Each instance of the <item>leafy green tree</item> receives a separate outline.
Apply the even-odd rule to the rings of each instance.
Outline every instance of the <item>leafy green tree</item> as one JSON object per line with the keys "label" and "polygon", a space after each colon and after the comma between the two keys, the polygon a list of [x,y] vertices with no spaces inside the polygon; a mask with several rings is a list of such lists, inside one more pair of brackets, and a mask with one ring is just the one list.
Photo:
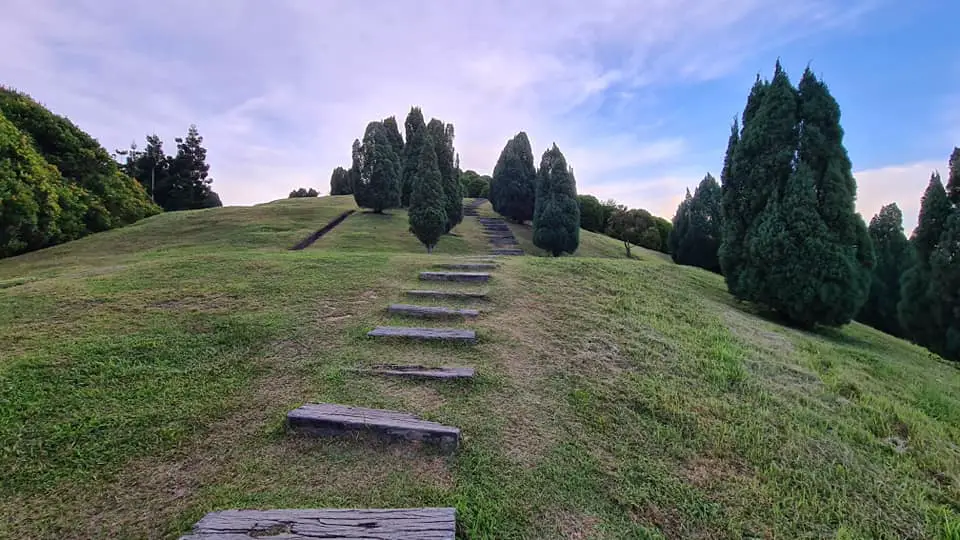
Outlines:
{"label": "leafy green tree", "polygon": [[404,147],[404,141],[399,129],[395,116],[391,116],[384,119],[383,123],[386,133],[395,152],[399,156],[403,157]]}
{"label": "leafy green tree", "polygon": [[603,207],[598,199],[591,195],[578,195],[578,204],[580,211],[580,227],[589,231],[603,233],[606,225],[604,211]]}
{"label": "leafy green tree", "polygon": [[536,205],[533,217],[533,241],[536,246],[550,253],[555,257],[563,253],[574,253],[579,245],[580,220],[575,181],[572,169],[568,166],[564,156],[555,143],[551,148],[543,154],[536,182]]}
{"label": "leafy green tree", "polygon": [[609,199],[601,203],[602,211],[602,222],[604,226],[603,230],[598,232],[608,233],[609,225],[610,221],[614,214],[618,212],[621,208],[626,209],[614,201],[613,199]]}
{"label": "leafy green tree", "polygon": [[669,254],[669,238],[673,228],[672,222],[658,216],[653,216],[654,226],[658,235],[658,242],[659,247],[658,250],[665,254]]}
{"label": "leafy green tree", "polygon": [[856,319],[889,334],[899,336],[903,334],[899,321],[897,308],[901,295],[901,279],[907,270],[914,265],[914,257],[913,248],[904,233],[902,223],[902,213],[897,205],[893,203],[882,207],[879,213],[871,220],[868,230],[876,255],[876,265],[873,270],[869,297]]}
{"label": "leafy green tree", "polygon": [[951,214],[952,210],[939,174],[933,173],[921,201],[921,206],[917,226],[913,233],[911,240],[916,256],[915,264],[904,274],[901,283],[901,299],[898,305],[898,313],[901,326],[906,335],[921,345],[933,348],[942,340],[945,331],[931,315],[938,311],[936,299],[931,295],[931,273],[930,258],[937,248]]}
{"label": "leafy green tree", "polygon": [[454,127],[450,124],[445,124],[437,119],[432,119],[427,126],[427,132],[433,144],[440,172],[445,200],[445,206],[448,217],[446,233],[451,230],[463,220],[463,198],[462,189],[456,168],[453,142],[454,136]]}
{"label": "leafy green tree", "polygon": [[427,134],[427,129],[421,109],[417,107],[412,107],[405,120],[405,142],[404,151],[402,155],[403,161],[401,180],[401,203],[404,207],[409,206],[410,197],[414,178],[417,173],[420,158]]}
{"label": "leafy green tree", "polygon": [[520,132],[505,145],[494,168],[490,190],[490,199],[495,211],[520,224],[534,217],[536,197],[539,189],[536,184],[539,175],[534,165],[532,149],[526,133]]}
{"label": "leafy green tree", "polygon": [[464,197],[476,198],[483,197],[484,189],[489,189],[489,185],[490,177],[485,175],[481,176],[476,171],[468,170],[460,173],[460,180],[464,193]]}
{"label": "leafy green tree", "polygon": [[698,186],[692,197],[688,190],[686,199],[681,203],[673,222],[674,227],[670,239],[670,252],[674,261],[680,264],[696,266],[719,273],[720,269],[718,254],[721,237],[721,187],[709,172]]}
{"label": "leafy green tree", "polygon": [[949,173],[948,182],[946,186],[947,195],[952,204],[956,206],[960,206],[960,148],[955,147],[949,159]]}
{"label": "leafy green tree", "polygon": [[445,234],[448,220],[446,208],[446,198],[443,192],[440,169],[436,155],[434,142],[428,133],[421,153],[417,173],[413,178],[412,190],[409,211],[409,218],[410,230],[426,247],[428,254],[432,252],[440,237]]}
{"label": "leafy green tree", "polygon": [[953,210],[946,224],[937,247],[930,257],[930,284],[928,293],[935,307],[933,314],[935,326],[940,332],[939,339],[931,345],[932,349],[948,358],[960,360],[960,210]]}
{"label": "leafy green tree", "polygon": [[358,206],[370,209],[375,213],[381,213],[387,209],[400,206],[401,188],[400,183],[401,161],[390,141],[383,123],[374,121],[369,123],[365,131],[358,162],[359,179],[354,187],[354,197]]}
{"label": "leafy green tree", "polygon": [[627,258],[632,257],[631,246],[636,245],[658,251],[662,249],[660,233],[657,228],[654,218],[649,212],[643,209],[628,209],[620,205],[617,210],[610,219],[607,234],[623,242]]}
{"label": "leafy green tree", "polygon": [[342,167],[337,166],[333,171],[331,176],[330,185],[331,185],[330,192],[331,195],[349,195],[353,193],[350,172]]}
{"label": "leafy green tree", "polygon": [[308,189],[302,187],[290,192],[288,198],[307,198],[318,197],[319,195],[318,191],[313,188]]}
{"label": "leafy green tree", "polygon": [[29,137],[34,148],[47,163],[56,167],[65,181],[79,189],[73,191],[86,208],[84,219],[85,233],[101,231],[131,223],[158,212],[158,208],[152,204],[146,193],[136,181],[121,172],[118,165],[111,156],[97,141],[66,118],[53,113],[25,94],[0,86],[0,112],[21,132]]}

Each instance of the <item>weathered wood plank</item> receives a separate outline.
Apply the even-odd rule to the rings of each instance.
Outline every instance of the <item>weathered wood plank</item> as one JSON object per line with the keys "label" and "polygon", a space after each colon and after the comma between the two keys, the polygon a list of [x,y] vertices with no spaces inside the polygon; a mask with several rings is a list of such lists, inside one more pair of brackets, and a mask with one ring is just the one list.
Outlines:
{"label": "weathered wood plank", "polygon": [[381,540],[455,540],[456,508],[413,508],[409,509],[287,509],[265,510],[227,510],[209,513],[195,524],[191,532],[179,540],[246,540],[266,537],[287,540],[333,539],[346,540],[374,539]]}
{"label": "weathered wood plank", "polygon": [[490,262],[464,262],[462,263],[443,263],[435,265],[436,267],[451,270],[493,270],[497,268],[497,264]]}
{"label": "weathered wood plank", "polygon": [[425,281],[446,281],[469,282],[487,282],[490,278],[490,273],[468,272],[432,272],[427,271],[419,273],[419,279]]}
{"label": "weathered wood plank", "polygon": [[443,328],[428,328],[394,327],[379,326],[366,334],[371,337],[392,338],[411,339],[415,340],[472,343],[476,343],[476,334],[474,330]]}
{"label": "weathered wood plank", "polygon": [[416,290],[409,290],[405,292],[406,296],[421,298],[449,299],[464,300],[487,300],[487,293],[483,292],[459,291]]}
{"label": "weathered wood plank", "polygon": [[336,436],[351,432],[371,431],[383,437],[435,444],[446,452],[455,451],[459,442],[460,432],[458,428],[423,420],[411,414],[395,411],[372,409],[324,403],[308,403],[287,413],[287,425],[292,431],[314,436]]}
{"label": "weathered wood plank", "polygon": [[479,315],[479,311],[475,309],[469,309],[427,306],[422,306],[403,304],[391,304],[388,308],[388,313],[419,318],[439,319],[474,318]]}
{"label": "weathered wood plank", "polygon": [[522,249],[492,249],[490,253],[496,255],[500,255],[517,256],[525,254]]}
{"label": "weathered wood plank", "polygon": [[472,379],[475,374],[475,368],[455,367],[428,367],[417,365],[405,365],[383,364],[384,365],[371,366],[368,370],[374,373],[384,375],[411,378],[438,379],[446,380],[451,379]]}

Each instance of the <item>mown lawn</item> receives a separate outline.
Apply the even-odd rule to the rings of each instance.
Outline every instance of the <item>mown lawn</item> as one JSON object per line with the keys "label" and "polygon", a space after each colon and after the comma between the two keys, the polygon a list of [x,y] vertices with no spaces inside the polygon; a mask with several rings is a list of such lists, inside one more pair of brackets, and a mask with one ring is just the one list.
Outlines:
{"label": "mown lawn", "polygon": [[[399,217],[356,214],[308,250],[290,253],[287,248],[351,205],[349,198],[328,198],[231,209],[159,216],[132,227],[0,263],[0,516],[0,538],[175,538],[209,510],[240,507],[390,507],[454,505],[464,538],[960,538],[960,375],[957,368],[918,348],[860,325],[808,334],[781,326],[732,301],[718,276],[674,265],[642,249],[638,259],[506,257],[489,285],[490,301],[470,303],[482,309],[477,347],[372,342],[364,333],[375,324],[404,323],[383,311],[407,288],[420,287],[415,273],[455,254],[486,251],[479,229],[469,218],[433,257],[422,253]],[[312,440],[284,434],[284,412],[308,400],[401,409],[462,428],[464,441],[453,458],[401,444],[359,439]],[[379,379],[358,374],[352,368],[383,361],[476,366],[480,377],[472,383],[444,384]],[[600,237],[601,250],[620,243]]]}

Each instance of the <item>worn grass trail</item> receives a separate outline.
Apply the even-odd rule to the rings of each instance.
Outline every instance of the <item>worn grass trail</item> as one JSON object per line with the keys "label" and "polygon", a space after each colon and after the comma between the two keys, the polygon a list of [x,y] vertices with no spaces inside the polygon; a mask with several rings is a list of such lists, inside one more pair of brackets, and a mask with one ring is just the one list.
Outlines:
{"label": "worn grass trail", "polygon": [[[229,508],[291,508],[456,506],[464,538],[957,538],[960,522],[960,379],[957,368],[911,345],[859,325],[807,334],[780,326],[731,301],[717,275],[673,265],[642,250],[638,259],[504,257],[489,284],[430,283],[429,288],[489,291],[488,301],[409,300],[402,291],[424,287],[416,273],[465,253],[486,251],[485,238],[467,223],[431,257],[403,246],[405,230],[381,227],[383,216],[356,214],[304,252],[286,250],[316,227],[307,214],[336,216],[346,203],[334,199],[289,203],[304,220],[278,225],[261,206],[250,221],[221,227],[215,211],[159,216],[195,229],[203,241],[182,232],[172,249],[149,221],[139,224],[148,242],[128,230],[112,239],[98,236],[0,263],[0,516],[0,537],[63,538],[176,538],[208,511]],[[309,400],[405,411],[462,429],[463,441],[456,456],[360,437],[320,440],[289,436],[282,431],[285,412]],[[416,321],[416,325],[476,328],[478,345],[380,343],[365,336],[375,325],[412,324],[385,311],[394,302],[479,308],[476,321]],[[419,381],[371,376],[355,369],[383,363],[476,366],[475,381]],[[360,233],[368,224],[378,226],[371,250],[335,247],[335,233]],[[266,228],[280,229],[273,245],[258,236]]]}

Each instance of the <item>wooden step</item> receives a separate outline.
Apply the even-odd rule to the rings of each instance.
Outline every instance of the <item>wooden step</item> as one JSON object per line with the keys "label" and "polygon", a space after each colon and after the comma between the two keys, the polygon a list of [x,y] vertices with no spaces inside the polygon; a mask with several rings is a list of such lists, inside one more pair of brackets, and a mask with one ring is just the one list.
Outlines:
{"label": "wooden step", "polygon": [[443,263],[435,265],[440,268],[455,270],[493,270],[497,268],[497,264],[490,262],[465,262],[463,263]]}
{"label": "wooden step", "polygon": [[370,337],[410,339],[414,340],[469,343],[476,343],[476,333],[472,330],[447,328],[424,328],[379,326],[366,334]]}
{"label": "wooden step", "polygon": [[479,312],[474,309],[466,309],[442,307],[422,306],[403,304],[391,304],[388,308],[388,312],[392,314],[421,318],[437,319],[474,318],[478,316]]}
{"label": "wooden step", "polygon": [[308,403],[287,413],[287,425],[293,431],[314,436],[336,436],[354,432],[372,431],[379,435],[389,438],[436,444],[445,452],[456,451],[459,442],[460,432],[458,428],[423,420],[411,414],[403,412],[355,407],[323,403]]}
{"label": "wooden step", "polygon": [[492,249],[490,253],[496,255],[500,255],[517,256],[525,254],[522,249]]}
{"label": "wooden step", "polygon": [[430,272],[426,271],[419,274],[419,279],[425,281],[446,281],[469,282],[484,282],[488,281],[490,277],[490,273],[460,272]]}
{"label": "wooden step", "polygon": [[412,297],[423,298],[448,299],[469,300],[483,300],[487,299],[487,294],[483,292],[457,291],[418,290],[408,290],[405,294]]}
{"label": "wooden step", "polygon": [[428,367],[416,365],[402,365],[384,364],[382,365],[372,366],[368,371],[382,375],[410,378],[437,379],[447,380],[454,379],[472,379],[475,374],[474,368],[456,367]]}
{"label": "wooden step", "polygon": [[321,538],[403,540],[416,539],[439,540],[455,540],[456,508],[411,508],[406,509],[285,509],[263,510],[225,510],[208,513],[195,525],[189,534],[182,536],[179,540],[241,540],[278,537],[287,540],[304,540]]}
{"label": "wooden step", "polygon": [[498,237],[496,238],[490,238],[489,241],[492,244],[499,246],[506,246],[519,245],[518,241],[512,237]]}

